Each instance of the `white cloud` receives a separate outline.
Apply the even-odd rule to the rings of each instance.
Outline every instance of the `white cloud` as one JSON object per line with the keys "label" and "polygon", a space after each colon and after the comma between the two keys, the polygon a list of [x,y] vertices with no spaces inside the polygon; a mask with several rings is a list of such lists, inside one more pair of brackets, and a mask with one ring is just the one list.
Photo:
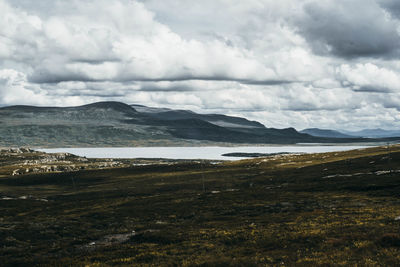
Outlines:
{"label": "white cloud", "polygon": [[12,69],[0,69],[0,106],[5,105],[27,104],[44,106],[42,105],[56,105],[71,106],[84,104],[86,100],[79,97],[71,96],[61,98],[52,96],[47,93],[46,90],[41,89],[40,86],[31,84],[27,80],[27,78],[25,74]]}
{"label": "white cloud", "polygon": [[290,127],[361,128],[369,125],[397,127],[400,93],[400,64],[398,60],[398,13],[394,1],[356,0],[347,1],[287,0],[206,0],[199,2],[180,0],[157,1],[153,0],[89,0],[85,1],[47,0],[36,1],[20,0],[0,0],[0,105],[21,104],[50,105],[72,105],[104,100],[111,100],[175,108],[189,108],[196,111],[225,113],[256,119],[271,127]]}
{"label": "white cloud", "polygon": [[399,73],[393,70],[378,66],[372,63],[367,63],[363,64],[357,64],[353,66],[348,64],[344,64],[338,67],[336,71],[342,81],[346,82],[350,85],[353,90],[360,91],[383,92],[395,92],[400,93],[400,77]]}
{"label": "white cloud", "polygon": [[[0,23],[6,34],[13,42],[0,49],[4,53],[11,54],[13,46],[18,50],[18,56],[26,56],[25,62],[32,70],[30,76],[33,82],[58,82],[72,80],[153,80],[174,80],[198,78],[211,79],[246,79],[269,80],[277,79],[274,71],[258,61],[250,51],[229,46],[218,40],[213,40],[202,42],[192,39],[186,39],[173,32],[168,27],[154,20],[154,14],[146,9],[143,4],[132,1],[126,4],[116,0],[106,1],[73,2],[71,8],[79,4],[79,14],[67,14],[41,19],[13,8],[3,3],[7,14]],[[14,27],[10,28],[6,27],[11,20]],[[20,36],[20,29],[24,29],[25,33]],[[27,46],[30,53],[23,51]]]}
{"label": "white cloud", "polygon": [[30,89],[27,89],[27,85],[26,78],[25,74],[16,71],[11,69],[2,69],[0,72],[0,94],[1,104],[6,104],[23,103],[27,101],[37,104],[44,104],[40,101],[41,99],[41,91],[36,88],[32,87]]}

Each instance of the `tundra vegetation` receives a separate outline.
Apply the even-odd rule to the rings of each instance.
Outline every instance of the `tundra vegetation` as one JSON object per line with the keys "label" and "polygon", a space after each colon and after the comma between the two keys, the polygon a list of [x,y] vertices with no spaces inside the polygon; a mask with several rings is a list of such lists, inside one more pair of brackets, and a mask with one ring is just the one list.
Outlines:
{"label": "tundra vegetation", "polygon": [[[396,266],[400,264],[400,145],[351,151],[316,154],[273,155],[268,157],[221,163],[205,161],[164,161],[140,162],[136,160],[122,160],[118,164],[103,166],[96,160],[83,161],[70,155],[59,159],[78,166],[85,164],[92,167],[23,173],[12,176],[13,170],[26,168],[25,161],[37,164],[36,169],[50,162],[39,162],[46,154],[31,151],[13,152],[2,151],[0,155],[0,261],[3,266],[229,266],[268,266],[285,265],[314,266],[323,265]],[[54,155],[46,155],[54,160]]]}

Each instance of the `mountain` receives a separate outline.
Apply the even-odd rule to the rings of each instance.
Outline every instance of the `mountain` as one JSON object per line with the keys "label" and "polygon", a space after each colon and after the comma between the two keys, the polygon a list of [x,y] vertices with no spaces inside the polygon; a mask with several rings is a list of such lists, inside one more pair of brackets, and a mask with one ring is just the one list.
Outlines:
{"label": "mountain", "polygon": [[318,137],[335,138],[359,138],[380,139],[395,138],[400,137],[400,130],[386,130],[378,128],[376,129],[365,129],[358,131],[338,131],[327,129],[311,128],[307,128],[298,132],[308,134],[312,136]]}
{"label": "mountain", "polygon": [[337,138],[349,138],[360,137],[358,136],[354,136],[345,134],[338,131],[326,129],[312,128],[301,130],[300,133],[310,134],[309,135],[317,137]]}
{"label": "mountain", "polygon": [[244,118],[215,114],[200,114],[187,110],[176,110],[161,108],[153,108],[137,105],[129,105],[118,102],[100,102],[92,104],[74,107],[53,107],[13,106],[0,108],[0,147],[21,146],[44,147],[80,147],[123,146],[140,146],[149,145],[153,146],[202,144],[221,143],[281,144],[328,142],[355,142],[366,141],[366,139],[354,138],[343,139],[315,137],[308,134],[298,132],[292,128],[282,129],[268,128],[258,122],[248,120]]}
{"label": "mountain", "polygon": [[174,110],[162,108],[150,108],[142,106],[136,105],[132,105],[135,109],[139,110],[143,113],[145,113],[152,117],[157,119],[170,121],[174,120],[195,119],[199,119],[222,127],[235,128],[265,128],[265,126],[258,122],[254,121],[250,121],[244,118],[228,116],[224,115],[216,114],[197,114],[192,111],[188,110]]}
{"label": "mountain", "polygon": [[400,130],[386,130],[378,128],[376,129],[366,129],[358,131],[342,131],[345,133],[351,136],[355,136],[369,138],[381,138],[396,137],[400,137]]}

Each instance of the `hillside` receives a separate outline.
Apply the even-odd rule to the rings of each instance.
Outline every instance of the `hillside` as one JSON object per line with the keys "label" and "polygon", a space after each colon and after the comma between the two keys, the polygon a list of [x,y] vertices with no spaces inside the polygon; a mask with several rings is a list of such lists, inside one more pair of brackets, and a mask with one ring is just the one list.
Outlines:
{"label": "hillside", "polygon": [[[2,266],[330,266],[335,263],[344,266],[398,266],[400,249],[400,186],[400,146],[392,146],[333,153],[294,155],[276,155],[264,158],[216,164],[209,162],[161,162],[146,166],[135,166],[127,161],[113,167],[27,174],[16,176],[9,175],[10,165],[26,168],[25,160],[48,166],[47,162],[39,163],[43,159],[58,157],[29,151],[0,152],[0,240],[0,261]],[[66,155],[61,161],[68,161],[72,164],[87,164],[95,168],[103,161],[92,160],[82,163],[77,157]]]}
{"label": "hillside", "polygon": [[342,131],[345,133],[349,135],[354,136],[369,138],[380,138],[395,137],[399,137],[400,135],[400,130],[386,130],[378,128],[379,129],[366,129],[358,131]]}
{"label": "hillside", "polygon": [[268,128],[258,122],[248,120],[244,118],[215,114],[200,114],[187,110],[174,110],[163,108],[154,108],[137,105],[129,105],[118,102],[100,102],[82,106],[72,107],[53,107],[13,106],[0,108],[0,147],[17,147],[21,146],[36,147],[88,147],[131,146],[167,146],[239,144],[280,144],[313,143],[377,142],[399,140],[400,138],[377,139],[353,137],[342,135],[340,139],[336,134],[329,134],[325,131],[322,137],[313,136],[306,133],[298,132],[293,128],[280,129]]}
{"label": "hillside", "polygon": [[[130,106],[126,104],[117,102],[101,102],[77,107],[50,107],[14,106],[0,108],[0,147],[21,146],[39,147],[120,146],[156,145],[183,145],[205,143],[244,143],[259,144],[278,143],[285,144],[315,142],[330,142],[334,140],[313,137],[309,135],[300,133],[293,128],[281,129],[267,128],[259,122],[251,121],[244,118],[215,114],[199,114],[189,111],[152,108],[136,105]],[[343,142],[364,140],[351,139]]]}
{"label": "hillside", "polygon": [[300,133],[304,133],[317,137],[338,138],[349,138],[360,137],[360,136],[344,134],[338,131],[328,129],[310,128],[306,128],[308,129],[301,130]]}

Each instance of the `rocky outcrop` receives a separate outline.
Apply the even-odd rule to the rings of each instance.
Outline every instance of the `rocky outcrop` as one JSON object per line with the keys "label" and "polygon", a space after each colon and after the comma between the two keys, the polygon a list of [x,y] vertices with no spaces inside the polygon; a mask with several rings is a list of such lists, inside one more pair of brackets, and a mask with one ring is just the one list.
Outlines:
{"label": "rocky outcrop", "polygon": [[29,148],[20,147],[22,148],[12,148],[4,149],[0,149],[0,153],[12,153],[16,154],[29,153],[33,153],[37,152]]}
{"label": "rocky outcrop", "polygon": [[[12,148],[8,149],[4,149],[0,150],[1,156],[12,157],[18,160],[14,162],[12,166],[16,168],[11,173],[12,176],[17,176],[25,174],[56,172],[72,172],[87,169],[102,169],[123,166],[123,163],[109,159],[105,159],[101,161],[95,160],[90,160],[84,157],[80,157],[69,153],[58,153],[48,154],[41,152],[34,151],[28,148]],[[33,157],[32,153],[37,153]]]}
{"label": "rocky outcrop", "polygon": [[17,169],[12,172],[12,176],[17,176],[23,174],[23,171],[19,169]]}

